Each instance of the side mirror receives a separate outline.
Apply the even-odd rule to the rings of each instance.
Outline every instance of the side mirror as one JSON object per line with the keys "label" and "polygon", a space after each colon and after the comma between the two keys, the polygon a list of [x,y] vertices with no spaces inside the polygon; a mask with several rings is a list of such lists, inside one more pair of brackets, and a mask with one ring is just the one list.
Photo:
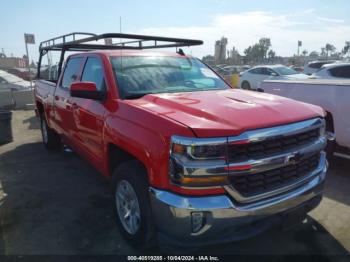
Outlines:
{"label": "side mirror", "polygon": [[278,74],[274,72],[273,72],[269,75],[274,76],[278,76]]}
{"label": "side mirror", "polygon": [[70,95],[73,97],[89,99],[96,100],[104,100],[105,98],[106,93],[102,91],[97,90],[96,84],[92,82],[76,82],[71,84],[70,89]]}
{"label": "side mirror", "polygon": [[260,88],[257,88],[257,92],[264,92],[264,89]]}

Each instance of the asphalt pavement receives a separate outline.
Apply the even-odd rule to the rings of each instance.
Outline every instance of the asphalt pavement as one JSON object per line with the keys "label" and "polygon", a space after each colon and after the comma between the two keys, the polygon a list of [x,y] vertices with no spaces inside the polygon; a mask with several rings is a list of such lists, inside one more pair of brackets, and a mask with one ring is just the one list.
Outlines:
{"label": "asphalt pavement", "polygon": [[[111,193],[108,181],[87,163],[74,153],[62,152],[47,152],[42,145],[39,124],[32,111],[15,111],[13,117],[14,142],[0,147],[0,255],[83,255],[120,254],[135,255],[144,253],[130,247],[123,239],[115,224],[112,208]],[[204,247],[196,252],[215,255],[234,254],[308,255],[324,255],[328,256],[349,254],[350,250],[350,160],[336,158],[330,167],[326,184],[324,198],[319,207],[312,211],[303,224],[287,231],[271,230],[253,238],[233,243]],[[159,248],[154,248],[149,254],[159,254]]]}

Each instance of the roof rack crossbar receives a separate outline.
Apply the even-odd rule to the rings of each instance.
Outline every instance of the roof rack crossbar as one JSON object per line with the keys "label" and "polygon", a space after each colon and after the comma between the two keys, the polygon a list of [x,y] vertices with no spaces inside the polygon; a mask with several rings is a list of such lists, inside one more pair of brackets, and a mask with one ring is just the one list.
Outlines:
{"label": "roof rack crossbar", "polygon": [[[78,32],[74,32],[66,35],[64,35],[50,39],[41,43],[39,49],[42,50],[58,50],[63,49],[67,50],[81,48],[84,50],[89,50],[91,49],[81,47],[84,43],[92,49],[116,49],[115,46],[120,46],[124,49],[135,49],[135,46],[129,44],[138,44],[138,49],[164,48],[169,47],[178,47],[199,45],[203,44],[204,41],[198,40],[175,38],[153,36],[143,35],[138,35],[118,33],[110,33],[98,35],[89,33]],[[109,38],[129,39],[136,39],[132,41],[126,41],[109,45],[92,45],[87,43],[100,40]],[[154,41],[154,45],[143,45],[143,42]],[[158,44],[158,40],[160,42],[166,42],[170,44]],[[67,41],[68,38],[72,38],[74,40]],[[76,39],[82,36],[86,36],[84,38]]]}
{"label": "roof rack crossbar", "polygon": [[[49,51],[60,51],[61,53],[58,68],[58,75],[60,75],[62,68],[64,57],[66,51],[75,51],[108,50],[135,49],[135,50],[159,48],[182,47],[199,45],[203,45],[203,41],[199,40],[176,38],[143,35],[139,35],[119,33],[109,33],[97,35],[92,33],[80,32],[74,32],[69,34],[63,35],[41,42],[39,46],[40,58],[39,56],[38,72],[37,77],[40,78],[40,70],[42,58]],[[111,44],[106,41],[106,39],[114,39],[120,39],[120,43]],[[104,44],[94,43],[99,40],[105,40]]]}
{"label": "roof rack crossbar", "polygon": [[96,36],[96,34],[89,33],[83,32],[74,32],[72,33],[63,35],[47,40],[40,43],[39,50],[44,49],[45,49],[58,45],[57,42],[59,39],[61,43],[62,44],[66,43],[66,39],[71,37],[74,40],[71,42],[76,42],[78,36],[84,36],[85,38],[87,37]]}

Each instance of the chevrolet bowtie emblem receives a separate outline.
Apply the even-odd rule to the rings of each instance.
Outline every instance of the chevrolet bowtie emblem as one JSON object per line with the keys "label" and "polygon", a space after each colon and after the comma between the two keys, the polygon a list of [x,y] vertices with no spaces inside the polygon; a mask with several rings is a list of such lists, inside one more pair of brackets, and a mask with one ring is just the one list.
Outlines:
{"label": "chevrolet bowtie emblem", "polygon": [[291,154],[285,157],[284,162],[284,164],[294,164],[298,163],[301,159],[301,154],[299,153],[295,153]]}

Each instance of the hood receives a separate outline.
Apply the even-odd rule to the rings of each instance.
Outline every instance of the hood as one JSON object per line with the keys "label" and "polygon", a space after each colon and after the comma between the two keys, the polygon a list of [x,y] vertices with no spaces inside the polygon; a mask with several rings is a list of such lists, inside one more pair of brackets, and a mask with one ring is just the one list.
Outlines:
{"label": "hood", "polygon": [[269,94],[250,91],[228,89],[230,90],[192,92],[169,94],[150,94],[136,100],[130,100],[130,103],[171,119],[181,123],[191,128],[198,137],[212,137],[237,135],[247,130],[262,128],[291,123],[325,115],[320,107]]}

